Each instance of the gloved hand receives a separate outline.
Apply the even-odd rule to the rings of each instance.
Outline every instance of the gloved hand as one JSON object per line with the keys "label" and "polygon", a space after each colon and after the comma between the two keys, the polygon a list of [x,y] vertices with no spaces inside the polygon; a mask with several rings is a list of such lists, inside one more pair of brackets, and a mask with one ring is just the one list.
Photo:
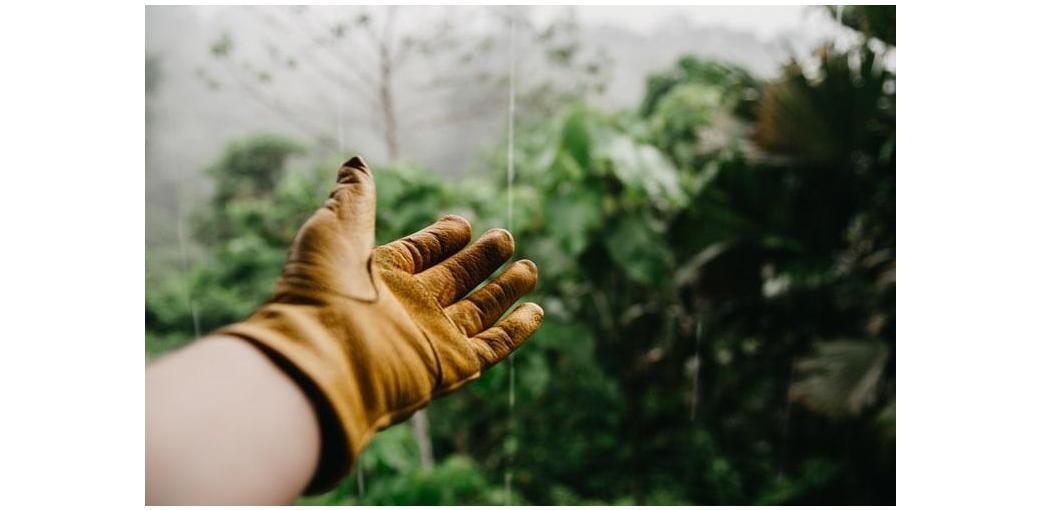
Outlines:
{"label": "gloved hand", "polygon": [[329,200],[304,224],[294,240],[284,270],[271,299],[246,320],[218,331],[253,341],[294,377],[315,404],[322,430],[323,443],[321,461],[307,493],[319,492],[332,487],[347,471],[374,433],[411,415],[437,397],[479,377],[484,370],[505,358],[541,325],[544,311],[534,303],[522,304],[501,321],[495,322],[513,303],[536,286],[537,268],[528,260],[517,261],[493,281],[474,292],[470,292],[512,256],[513,236],[503,229],[492,229],[467,248],[471,234],[470,224],[459,216],[448,216],[420,232],[373,249],[376,206],[375,183],[370,169],[356,156],[341,167]]}

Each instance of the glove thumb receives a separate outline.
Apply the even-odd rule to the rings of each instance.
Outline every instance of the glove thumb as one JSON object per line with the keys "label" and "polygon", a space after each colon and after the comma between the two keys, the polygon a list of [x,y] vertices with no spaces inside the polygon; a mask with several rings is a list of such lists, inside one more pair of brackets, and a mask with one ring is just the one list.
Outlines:
{"label": "glove thumb", "polygon": [[365,161],[359,156],[354,156],[340,166],[337,175],[337,180],[326,205],[335,212],[339,225],[339,232],[337,236],[344,244],[338,254],[342,258],[350,260],[342,260],[340,266],[348,294],[363,299],[374,299],[375,294],[368,268],[369,258],[375,243],[376,197],[375,181],[371,170]]}
{"label": "glove thumb", "polygon": [[346,238],[351,241],[352,247],[367,251],[374,247],[376,210],[376,196],[375,183],[372,172],[364,160],[358,156],[354,156],[339,167],[336,184],[330,196],[330,205],[336,213]]}

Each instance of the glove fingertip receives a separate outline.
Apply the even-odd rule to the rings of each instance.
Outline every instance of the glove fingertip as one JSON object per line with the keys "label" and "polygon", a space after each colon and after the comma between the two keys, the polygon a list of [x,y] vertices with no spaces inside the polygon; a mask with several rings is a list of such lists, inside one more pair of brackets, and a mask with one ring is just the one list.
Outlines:
{"label": "glove fingertip", "polygon": [[369,173],[369,168],[365,160],[359,155],[355,155],[353,156],[341,166],[350,167]]}
{"label": "glove fingertip", "polygon": [[534,329],[537,329],[543,322],[545,313],[543,308],[535,302],[526,302],[519,306],[526,308],[532,322],[535,323]]}
{"label": "glove fingertip", "polygon": [[371,171],[365,161],[360,156],[356,155],[342,164],[339,169],[337,175],[337,184],[346,184],[359,182],[360,180],[358,173],[371,177]]}

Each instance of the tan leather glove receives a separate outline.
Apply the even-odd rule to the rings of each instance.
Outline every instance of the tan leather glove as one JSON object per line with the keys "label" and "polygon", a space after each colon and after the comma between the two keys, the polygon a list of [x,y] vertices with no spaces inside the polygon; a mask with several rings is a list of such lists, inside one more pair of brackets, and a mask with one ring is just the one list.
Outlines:
{"label": "tan leather glove", "polygon": [[528,260],[517,261],[493,281],[472,293],[473,289],[510,258],[514,248],[512,236],[503,229],[492,229],[468,247],[472,229],[465,219],[452,215],[411,236],[373,249],[376,208],[375,183],[370,169],[356,156],[342,166],[329,200],[307,221],[296,236],[272,298],[246,320],[218,331],[253,341],[294,377],[313,400],[321,424],[323,441],[321,460],[307,493],[321,492],[336,485],[376,431],[402,420],[437,397],[479,377],[484,370],[505,358],[541,325],[544,311],[534,303],[522,304],[501,321],[495,322],[515,301],[535,287],[537,267]]}

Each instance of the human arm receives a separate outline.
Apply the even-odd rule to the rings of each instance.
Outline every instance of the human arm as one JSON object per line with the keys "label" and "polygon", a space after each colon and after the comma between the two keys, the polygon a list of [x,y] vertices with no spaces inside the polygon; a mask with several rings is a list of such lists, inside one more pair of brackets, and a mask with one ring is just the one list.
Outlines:
{"label": "human arm", "polygon": [[239,338],[226,336],[214,336],[199,341],[150,365],[146,372],[146,503],[167,505],[205,502],[209,504],[286,504],[292,502],[304,489],[317,465],[321,438],[317,419],[309,401],[300,387],[255,346]]}

